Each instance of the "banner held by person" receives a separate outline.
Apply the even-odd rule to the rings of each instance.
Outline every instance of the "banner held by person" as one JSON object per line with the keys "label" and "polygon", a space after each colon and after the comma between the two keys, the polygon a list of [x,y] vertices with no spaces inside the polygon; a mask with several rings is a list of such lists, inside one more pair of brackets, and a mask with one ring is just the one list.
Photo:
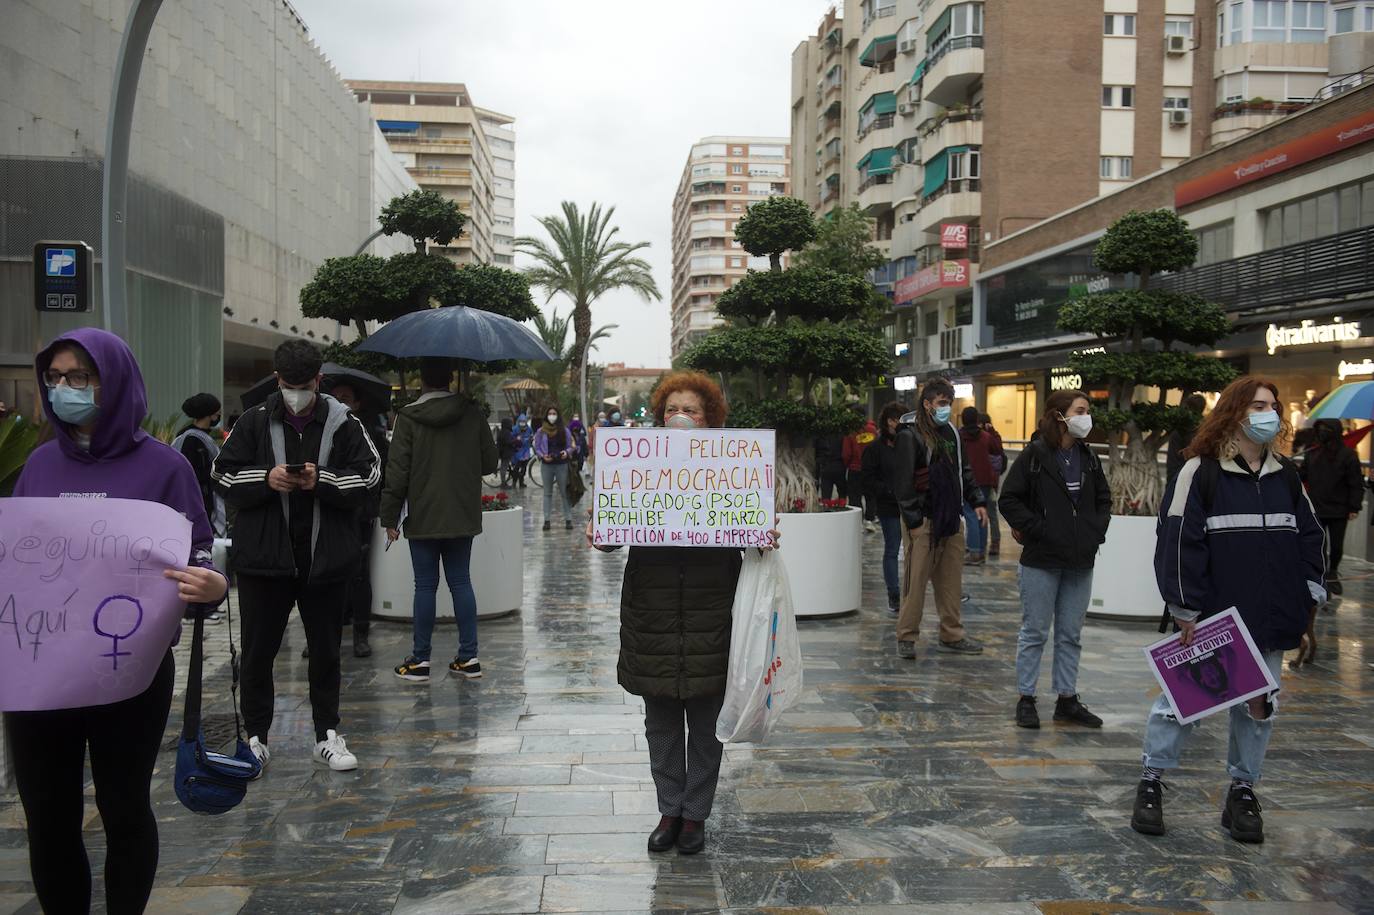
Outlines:
{"label": "banner held by person", "polygon": [[651,545],[717,547],[767,547],[774,524],[775,436],[773,430],[627,428],[601,431],[595,442],[593,542],[598,545]]}
{"label": "banner held by person", "polygon": [[148,688],[178,630],[185,605],[178,597],[178,582],[164,578],[164,570],[184,568],[191,553],[191,522],[166,505],[138,500],[70,498],[13,498],[0,501],[0,711],[27,711],[61,709],[110,704],[138,695]]}
{"label": "banner held by person", "polygon": [[1143,649],[1152,672],[1162,687],[1178,722],[1187,724],[1255,697],[1276,691],[1278,687],[1237,610],[1234,607],[1198,622],[1190,645],[1184,646],[1177,635],[1171,635],[1148,646]]}

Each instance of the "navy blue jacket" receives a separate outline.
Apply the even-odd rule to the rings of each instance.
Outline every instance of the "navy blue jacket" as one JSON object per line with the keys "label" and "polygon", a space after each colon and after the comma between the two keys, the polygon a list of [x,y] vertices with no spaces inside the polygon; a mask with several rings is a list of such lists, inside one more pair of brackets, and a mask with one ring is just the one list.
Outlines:
{"label": "navy blue jacket", "polygon": [[1297,648],[1307,627],[1310,607],[1325,602],[1325,534],[1304,491],[1294,504],[1292,483],[1284,477],[1289,473],[1272,454],[1266,454],[1258,479],[1236,459],[1221,462],[1209,509],[1205,508],[1198,481],[1201,458],[1191,458],[1168,485],[1159,520],[1155,560],[1157,581],[1161,594],[1180,619],[1210,615],[1235,605],[1261,652]]}

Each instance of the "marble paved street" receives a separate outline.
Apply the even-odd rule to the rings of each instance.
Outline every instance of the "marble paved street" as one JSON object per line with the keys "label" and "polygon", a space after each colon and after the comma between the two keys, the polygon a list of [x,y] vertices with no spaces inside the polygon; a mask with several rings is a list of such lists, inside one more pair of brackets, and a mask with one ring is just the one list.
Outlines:
{"label": "marble paved street", "polygon": [[[704,855],[649,855],[644,838],[658,820],[638,702],[616,684],[617,612],[623,556],[588,552],[577,532],[539,532],[538,518],[527,516],[525,569],[523,613],[481,626],[484,680],[410,685],[390,673],[410,645],[407,627],[374,626],[372,660],[345,659],[343,732],[362,763],[355,773],[333,773],[313,768],[302,631],[294,624],[277,666],[279,695],[271,767],[240,808],[219,818],[193,817],[178,804],[167,780],[174,757],[166,752],[154,786],[162,835],[162,862],[151,911],[173,913],[495,913],[558,912],[1055,913],[1195,911],[1261,913],[1374,912],[1374,650],[1374,567],[1349,559],[1346,598],[1320,618],[1321,653],[1315,666],[1284,673],[1284,700],[1260,791],[1268,836],[1261,847],[1236,844],[1219,828],[1225,749],[1224,719],[1205,724],[1166,794],[1167,837],[1147,838],[1128,828],[1146,707],[1156,692],[1138,648],[1157,637],[1152,626],[1088,623],[1080,681],[1083,700],[1107,722],[1100,732],[1052,725],[1047,701],[1038,733],[1015,728],[1013,659],[1019,618],[1013,541],[999,560],[968,572],[965,620],[989,648],[980,658],[935,653],[931,607],[915,663],[897,659],[879,573],[880,534],[866,537],[865,609],[849,618],[803,622],[806,695],[765,746],[729,746]],[[0,913],[33,911],[21,807],[9,785],[0,794]],[[105,842],[92,803],[86,833],[98,875]],[[436,660],[455,638],[451,624],[437,633]],[[222,712],[225,677],[217,676],[218,708]],[[180,726],[179,702],[167,734]]]}

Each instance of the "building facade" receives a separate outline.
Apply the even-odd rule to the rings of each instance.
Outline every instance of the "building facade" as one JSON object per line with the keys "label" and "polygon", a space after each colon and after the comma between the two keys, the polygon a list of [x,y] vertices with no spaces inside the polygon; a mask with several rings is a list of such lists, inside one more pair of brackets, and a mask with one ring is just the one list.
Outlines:
{"label": "building facade", "polygon": [[[834,9],[793,53],[792,112],[794,161],[805,163],[799,195],[821,214],[855,202],[875,220],[875,242],[890,260],[873,278],[894,301],[889,326],[896,375],[948,373],[973,356],[981,342],[974,298],[984,247],[1078,203],[1118,192],[1139,178],[1169,168],[1339,90],[1355,88],[1364,77],[1363,1],[1335,3],[1265,0],[1038,0],[1034,4],[1004,0],[848,0],[840,17]],[[1329,78],[1332,53],[1350,75],[1337,83]],[[1246,95],[1252,79],[1265,97]]]}
{"label": "building facade", "polygon": [[715,136],[702,138],[691,149],[672,203],[672,262],[671,341],[674,358],[718,323],[714,305],[724,291],[747,275],[749,269],[767,269],[768,258],[751,258],[734,239],[735,225],[751,204],[767,197],[790,194],[792,187],[789,138],[771,137]]}
{"label": "building facade", "polygon": [[[326,345],[349,333],[333,322],[301,318],[298,292],[327,257],[352,254],[376,227],[376,214],[388,198],[416,186],[387,150],[365,104],[360,106],[286,0],[257,0],[197,16],[180,7],[165,7],[151,32],[137,97],[130,156],[128,273],[130,340],[148,383],[151,415],[161,420],[175,413],[186,396],[201,390],[222,395],[232,413],[239,393],[270,372],[272,349],[295,335]],[[0,57],[11,62],[0,107],[0,348],[0,399],[29,413],[37,406],[31,356],[40,343],[73,326],[102,324],[99,295],[93,312],[79,315],[41,314],[33,306],[30,260],[33,243],[41,239],[81,239],[93,245],[100,274],[101,165],[108,96],[129,4],[74,0],[21,2],[7,8],[6,28],[0,36]],[[368,249],[380,255],[405,249],[405,240],[381,238]]]}
{"label": "building facade", "polygon": [[[370,104],[378,127],[419,187],[435,191],[456,203],[468,218],[463,234],[447,246],[432,246],[433,251],[449,257],[458,263],[510,263],[496,260],[498,236],[503,256],[513,256],[514,182],[514,143],[513,118],[475,107],[464,83],[443,83],[348,80],[358,99]],[[498,200],[511,225],[497,225]],[[488,135],[488,124],[496,136]]]}

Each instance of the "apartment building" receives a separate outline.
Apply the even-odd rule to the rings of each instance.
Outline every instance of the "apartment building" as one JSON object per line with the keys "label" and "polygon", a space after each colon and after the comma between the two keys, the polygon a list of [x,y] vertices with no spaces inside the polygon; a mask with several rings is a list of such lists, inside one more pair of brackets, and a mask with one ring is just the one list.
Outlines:
{"label": "apartment building", "polygon": [[752,203],[769,196],[791,194],[791,139],[782,137],[712,136],[703,138],[692,146],[673,200],[671,330],[672,353],[675,357],[718,323],[714,305],[722,292],[747,275],[749,269],[767,269],[767,258],[751,258],[734,239],[735,225]]}
{"label": "apartment building", "polygon": [[[1298,0],[960,0],[846,0],[841,17],[834,9],[793,53],[792,113],[794,162],[804,162],[802,197],[819,213],[857,201],[875,220],[875,242],[890,258],[873,279],[894,300],[889,331],[898,374],[956,373],[980,346],[974,302],[981,248],[1067,208],[1110,193],[1284,116],[1316,97],[1357,86],[1369,61],[1365,17],[1374,2],[1309,2]],[[1339,84],[1330,78],[1335,57],[1346,76]]]}
{"label": "apartment building", "polygon": [[492,230],[493,254],[492,263],[503,266],[511,266],[514,262],[516,141],[514,118],[479,108],[479,119],[487,138],[493,161],[493,190],[494,196]]}
{"label": "apartment building", "polygon": [[[460,263],[496,263],[497,237],[503,238],[501,254],[512,256],[514,205],[514,147],[513,118],[475,107],[464,84],[351,80],[347,81],[359,100],[370,102],[377,125],[420,188],[436,191],[457,203],[468,219],[463,235],[447,246],[436,246],[432,249]],[[509,215],[510,225],[497,226],[498,195]],[[488,134],[487,123],[496,133],[497,150]],[[501,169],[508,175],[498,175],[498,157]]]}

